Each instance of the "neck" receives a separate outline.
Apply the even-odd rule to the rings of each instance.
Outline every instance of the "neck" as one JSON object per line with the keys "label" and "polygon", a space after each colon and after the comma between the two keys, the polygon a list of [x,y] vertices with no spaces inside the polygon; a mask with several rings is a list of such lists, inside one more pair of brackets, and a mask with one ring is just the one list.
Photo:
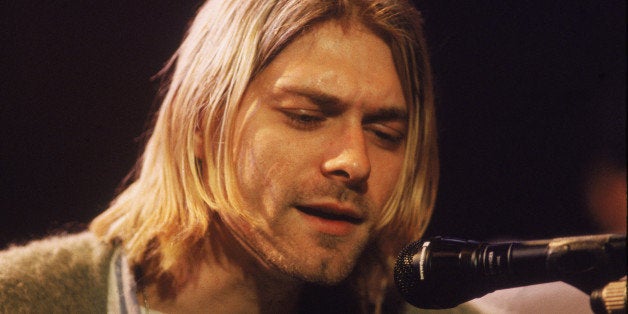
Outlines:
{"label": "neck", "polygon": [[[216,223],[205,243],[207,255],[199,264],[190,266],[196,269],[176,293],[175,298],[162,298],[159,294],[156,284],[149,285],[143,291],[150,309],[166,313],[184,313],[207,312],[207,308],[218,313],[262,313],[295,312],[301,287],[300,281],[271,269],[261,266],[233,237],[220,223]],[[140,304],[144,303],[144,296],[138,293]]]}

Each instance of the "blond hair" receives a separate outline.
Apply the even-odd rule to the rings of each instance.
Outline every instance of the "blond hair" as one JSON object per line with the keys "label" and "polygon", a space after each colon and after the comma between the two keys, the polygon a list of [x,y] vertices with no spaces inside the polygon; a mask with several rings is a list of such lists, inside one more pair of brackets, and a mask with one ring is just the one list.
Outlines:
{"label": "blond hair", "polygon": [[[174,267],[193,263],[193,253],[208,234],[210,223],[223,211],[234,211],[241,214],[235,173],[236,161],[233,156],[235,131],[234,119],[241,99],[250,81],[269,64],[278,53],[299,35],[326,20],[358,22],[369,28],[389,45],[408,105],[409,121],[406,154],[402,173],[377,225],[375,238],[382,260],[389,261],[402,245],[421,236],[428,223],[434,202],[438,177],[438,163],[431,72],[419,13],[405,1],[298,0],[252,1],[209,1],[200,8],[181,45],[166,67],[170,74],[170,84],[162,102],[151,136],[134,172],[134,180],[89,227],[94,233],[107,241],[120,240],[132,264],[146,264],[146,260],[158,256],[155,275],[174,271],[174,282],[180,281]],[[200,133],[205,142],[202,163],[196,158],[194,140]]]}

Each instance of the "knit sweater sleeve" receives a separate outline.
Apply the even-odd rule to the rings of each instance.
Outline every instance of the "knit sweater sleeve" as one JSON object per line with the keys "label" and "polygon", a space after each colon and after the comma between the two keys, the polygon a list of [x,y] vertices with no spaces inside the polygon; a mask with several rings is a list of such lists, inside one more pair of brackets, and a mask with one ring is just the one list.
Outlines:
{"label": "knit sweater sleeve", "polygon": [[107,282],[109,265],[113,251],[113,247],[101,242],[92,234],[88,232],[78,234],[53,237],[32,242],[25,246],[12,247],[0,253],[0,313],[105,313],[107,309]]}

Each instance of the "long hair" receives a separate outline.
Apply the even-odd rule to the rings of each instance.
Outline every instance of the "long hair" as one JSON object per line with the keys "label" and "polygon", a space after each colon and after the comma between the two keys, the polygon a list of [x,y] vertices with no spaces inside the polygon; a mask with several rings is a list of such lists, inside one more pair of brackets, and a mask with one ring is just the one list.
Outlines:
{"label": "long hair", "polygon": [[[295,38],[324,21],[333,20],[361,23],[383,39],[390,47],[408,107],[409,119],[404,164],[394,192],[382,212],[373,237],[377,264],[389,265],[402,245],[421,236],[432,214],[438,179],[438,160],[432,79],[420,14],[405,0],[306,0],[209,1],[200,8],[180,46],[163,71],[169,76],[169,86],[158,111],[153,129],[142,156],[133,172],[132,183],[115,198],[108,209],[91,223],[90,230],[107,241],[121,241],[131,265],[151,265],[151,276],[156,278],[167,273],[174,284],[181,284],[186,278],[181,269],[191,269],[203,238],[212,236],[210,225],[222,212],[230,211],[245,215],[241,210],[235,172],[237,161],[234,156],[235,119],[241,99],[249,83]],[[202,162],[195,155],[195,137],[200,134],[205,142]]]}

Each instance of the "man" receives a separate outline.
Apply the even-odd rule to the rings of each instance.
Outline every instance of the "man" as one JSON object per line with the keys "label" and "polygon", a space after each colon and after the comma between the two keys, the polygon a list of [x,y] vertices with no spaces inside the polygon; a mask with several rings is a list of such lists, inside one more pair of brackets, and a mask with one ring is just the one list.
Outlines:
{"label": "man", "polygon": [[4,311],[123,312],[132,311],[239,313],[271,312],[392,312],[401,308],[392,283],[392,264],[401,246],[421,236],[432,212],[438,175],[434,109],[429,65],[418,12],[404,1],[292,1],[208,1],[199,11],[184,40],[168,66],[169,86],[132,182],[90,226],[88,233],[40,241],[4,252],[0,258],[0,307]]}

